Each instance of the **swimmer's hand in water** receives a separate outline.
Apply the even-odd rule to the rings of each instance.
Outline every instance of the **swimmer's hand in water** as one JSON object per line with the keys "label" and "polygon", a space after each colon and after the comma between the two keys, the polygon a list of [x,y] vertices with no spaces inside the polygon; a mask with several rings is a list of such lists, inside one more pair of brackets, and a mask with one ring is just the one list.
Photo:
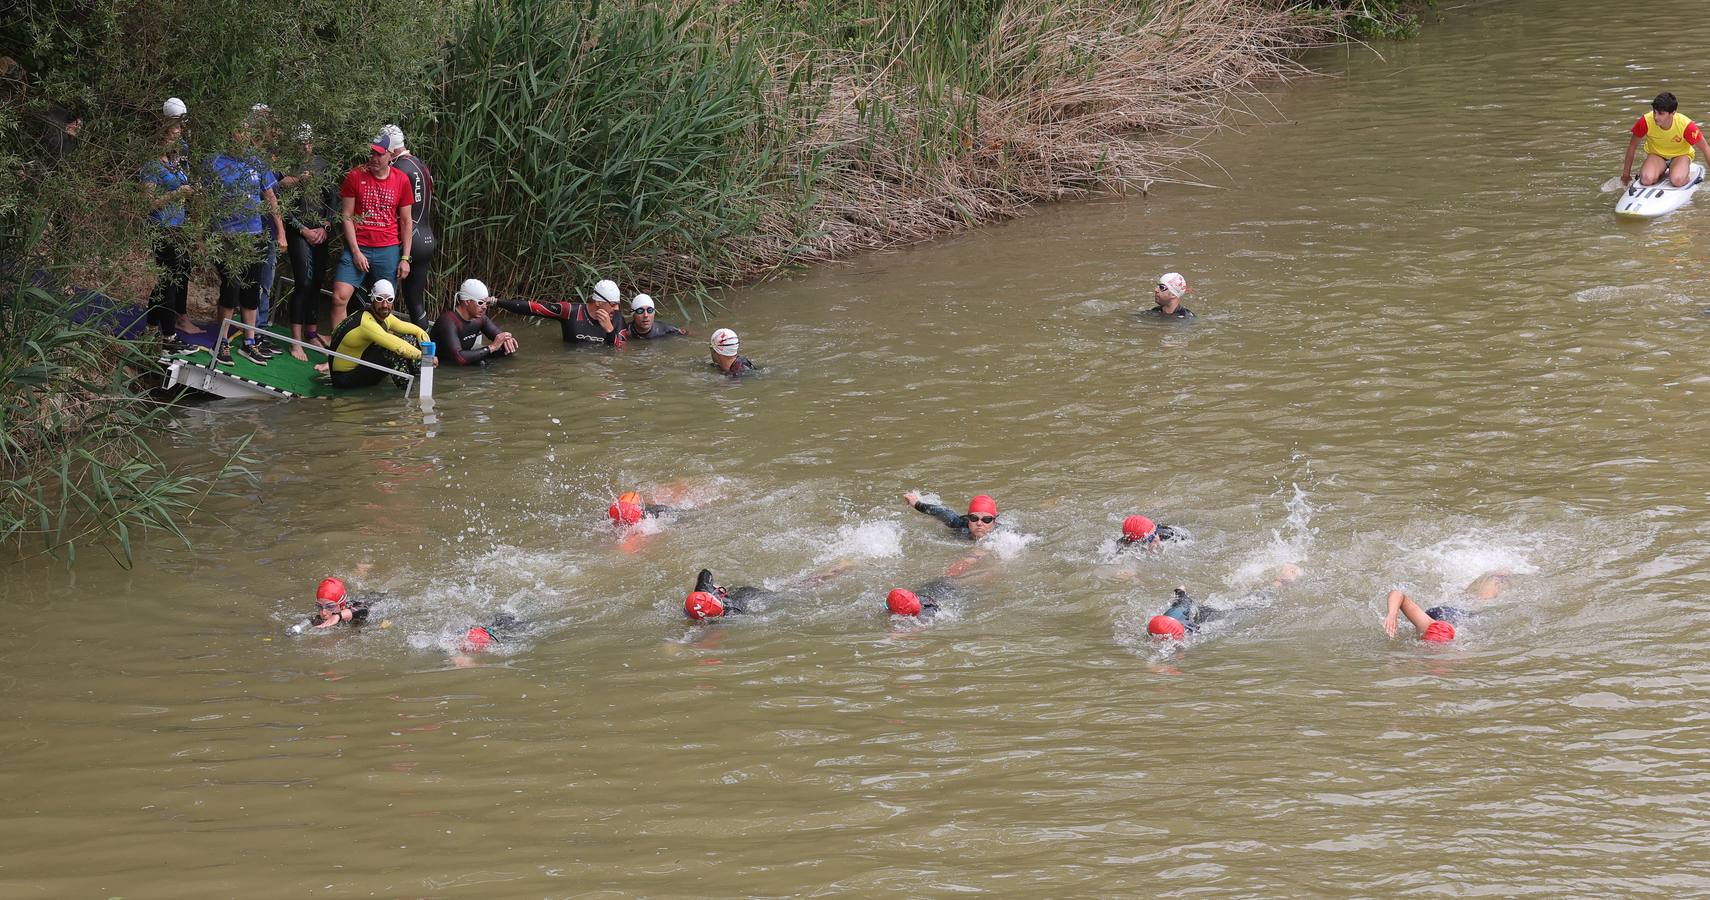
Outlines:
{"label": "swimmer's hand in water", "polygon": [[903,495],[903,499],[910,509],[914,509],[920,498],[918,492],[911,490]]}

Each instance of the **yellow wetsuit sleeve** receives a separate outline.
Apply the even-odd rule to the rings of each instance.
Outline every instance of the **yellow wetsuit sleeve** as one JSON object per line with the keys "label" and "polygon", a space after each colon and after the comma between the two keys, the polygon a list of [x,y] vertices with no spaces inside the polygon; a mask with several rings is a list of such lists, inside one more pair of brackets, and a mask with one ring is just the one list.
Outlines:
{"label": "yellow wetsuit sleeve", "polygon": [[[383,327],[370,316],[365,316],[360,327],[369,337],[371,342],[410,360],[420,360],[422,351],[390,332],[399,330],[396,326],[405,324],[395,316],[388,317],[387,327]],[[399,333],[421,333],[421,330],[413,325],[407,325],[410,330]]]}
{"label": "yellow wetsuit sleeve", "polygon": [[403,319],[396,315],[388,317],[386,324],[389,329],[398,334],[416,337],[418,341],[427,341],[431,339],[426,331],[414,324]]}

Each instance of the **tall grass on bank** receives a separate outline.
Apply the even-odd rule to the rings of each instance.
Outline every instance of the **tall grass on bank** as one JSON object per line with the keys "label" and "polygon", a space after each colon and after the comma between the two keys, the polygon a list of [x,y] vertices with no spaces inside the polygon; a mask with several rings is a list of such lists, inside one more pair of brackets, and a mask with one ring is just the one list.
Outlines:
{"label": "tall grass on bank", "polygon": [[683,2],[669,13],[650,3],[478,0],[467,12],[439,75],[440,97],[428,147],[441,174],[450,272],[486,273],[501,291],[578,295],[596,271],[652,290],[733,283],[786,265],[893,246],[1017,215],[1033,203],[1211,177],[1181,142],[1157,142],[1154,132],[1222,124],[1241,112],[1241,91],[1300,70],[1290,53],[1332,37],[1342,14],[1333,9],[1308,12],[1270,0],[840,0]]}
{"label": "tall grass on bank", "polygon": [[501,292],[541,295],[581,295],[595,274],[656,285],[732,281],[746,272],[731,243],[754,229],[783,169],[765,101],[769,78],[754,44],[739,33],[723,37],[705,27],[688,11],[673,13],[652,5],[534,0],[478,0],[467,10],[439,73],[438,111],[425,143],[439,173],[446,220],[443,272],[486,272]]}
{"label": "tall grass on bank", "polygon": [[45,553],[72,562],[80,546],[101,546],[123,565],[130,565],[138,537],[157,530],[187,543],[183,528],[221,479],[242,473],[242,445],[234,455],[209,467],[187,470],[170,467],[155,454],[148,439],[170,424],[170,407],[139,393],[131,379],[153,363],[138,344],[115,340],[109,331],[64,318],[65,301],[37,287],[11,284],[0,307],[0,410],[0,541],[16,558]]}

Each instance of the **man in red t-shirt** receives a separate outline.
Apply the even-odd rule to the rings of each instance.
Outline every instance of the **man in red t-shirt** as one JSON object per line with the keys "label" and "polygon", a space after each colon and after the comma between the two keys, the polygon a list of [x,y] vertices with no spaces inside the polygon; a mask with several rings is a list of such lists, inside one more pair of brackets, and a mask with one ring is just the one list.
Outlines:
{"label": "man in red t-shirt", "polygon": [[340,188],[342,224],[346,248],[336,272],[332,313],[335,328],[345,318],[348,303],[358,285],[369,285],[379,280],[395,282],[408,276],[413,224],[413,193],[409,177],[391,166],[391,137],[383,132],[371,144],[371,154],[367,163],[352,169],[344,178]]}

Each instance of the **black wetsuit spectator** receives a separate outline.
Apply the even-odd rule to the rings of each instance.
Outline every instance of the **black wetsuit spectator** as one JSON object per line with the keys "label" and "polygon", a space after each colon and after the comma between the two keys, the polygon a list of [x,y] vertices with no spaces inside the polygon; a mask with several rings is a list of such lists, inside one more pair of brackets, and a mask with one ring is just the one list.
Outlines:
{"label": "black wetsuit spectator", "polygon": [[[450,307],[435,322],[430,333],[435,343],[437,356],[442,363],[464,366],[484,364],[489,358],[508,356],[517,350],[517,342],[510,333],[500,331],[485,313],[490,297],[486,287],[480,280],[468,279],[463,284]],[[487,346],[476,348],[476,340],[486,337]]]}
{"label": "black wetsuit spectator", "polygon": [[495,301],[499,308],[518,314],[559,320],[565,343],[598,343],[610,346],[623,346],[626,341],[624,333],[626,324],[618,311],[619,295],[617,285],[609,280],[601,280],[595,286],[589,301],[584,303],[564,302],[545,302],[521,299],[503,299]]}
{"label": "black wetsuit spectator", "polygon": [[1124,520],[1122,536],[1118,539],[1118,549],[1125,549],[1135,545],[1156,549],[1163,543],[1181,540],[1185,537],[1169,525],[1158,525],[1148,518],[1140,515],[1131,515]]}
{"label": "black wetsuit spectator", "polygon": [[687,331],[671,324],[657,321],[655,305],[651,297],[645,294],[638,294],[631,300],[631,317],[629,323],[624,329],[624,337],[634,340],[651,340],[677,335],[687,335]]}
{"label": "black wetsuit spectator", "polygon": [[[299,130],[304,156],[302,171],[284,181],[290,181],[283,203],[286,227],[287,251],[293,278],[290,321],[295,340],[320,343],[318,328],[323,284],[327,270],[329,248],[340,209],[339,181],[327,175],[328,164],[314,153],[313,132],[305,123]],[[307,359],[301,348],[292,347],[292,355],[300,359]]]}
{"label": "black wetsuit spectator", "polygon": [[958,515],[947,507],[922,502],[917,493],[911,491],[902,497],[912,509],[929,514],[960,535],[977,541],[994,531],[999,512],[991,496],[979,495],[971,499],[967,515]]}
{"label": "black wetsuit spectator", "polygon": [[437,243],[433,230],[434,184],[429,167],[406,148],[403,133],[396,125],[386,125],[382,131],[395,137],[392,165],[409,178],[413,197],[411,260],[410,272],[398,286],[411,319],[421,327],[428,327],[424,296]]}

